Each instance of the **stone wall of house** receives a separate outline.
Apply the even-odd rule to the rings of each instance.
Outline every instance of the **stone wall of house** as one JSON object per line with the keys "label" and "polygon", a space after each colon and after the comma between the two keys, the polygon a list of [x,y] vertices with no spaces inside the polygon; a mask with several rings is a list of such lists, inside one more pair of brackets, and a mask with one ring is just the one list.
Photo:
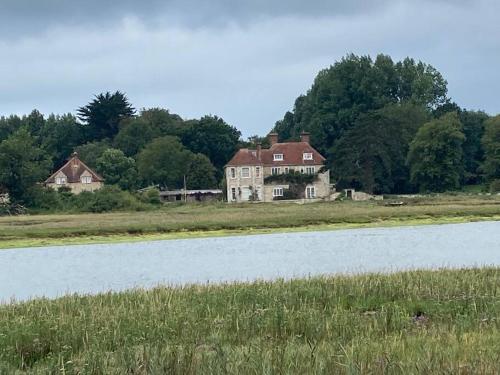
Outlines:
{"label": "stone wall of house", "polygon": [[[250,166],[240,166],[236,167],[226,167],[227,197],[229,202],[244,202],[249,201],[249,195],[255,192],[261,201],[263,198],[263,194],[264,176],[262,167]],[[249,168],[249,177],[242,177],[242,168]],[[235,199],[233,199],[232,189],[235,189],[236,194]],[[232,177],[232,168],[235,172],[235,178]],[[258,167],[260,171],[256,171]]]}
{"label": "stone wall of house", "polygon": [[70,188],[72,193],[74,194],[78,194],[82,192],[87,191],[91,192],[96,191],[102,188],[104,183],[100,182],[93,182],[89,184],[85,184],[78,182],[80,183],[68,183],[64,185],[58,185],[54,183],[50,183],[46,184],[46,186],[57,190],[58,189],[64,186]]}

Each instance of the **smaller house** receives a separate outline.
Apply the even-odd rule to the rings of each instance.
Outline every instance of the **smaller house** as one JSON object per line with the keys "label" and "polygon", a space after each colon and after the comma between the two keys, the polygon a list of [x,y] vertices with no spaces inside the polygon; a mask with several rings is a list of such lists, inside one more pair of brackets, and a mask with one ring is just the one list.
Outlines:
{"label": "smaller house", "polygon": [[48,178],[44,183],[45,186],[57,189],[62,187],[66,187],[70,189],[73,194],[78,194],[84,191],[90,191],[90,192],[98,190],[103,186],[104,179],[79,159],[78,154],[75,152],[65,165],[63,166]]}

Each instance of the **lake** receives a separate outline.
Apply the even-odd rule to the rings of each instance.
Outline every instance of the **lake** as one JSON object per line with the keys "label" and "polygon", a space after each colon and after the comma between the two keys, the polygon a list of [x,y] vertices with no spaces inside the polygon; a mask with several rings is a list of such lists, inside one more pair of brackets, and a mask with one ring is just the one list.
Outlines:
{"label": "lake", "polygon": [[92,294],[111,290],[119,291],[137,287],[148,288],[160,285],[181,285],[195,283],[214,283],[263,279],[306,277],[319,275],[350,274],[369,272],[388,272],[419,268],[432,269],[444,267],[451,268],[491,265],[500,267],[500,222],[478,222],[474,223],[406,227],[374,228],[311,232],[256,235],[111,244],[100,244],[0,250],[0,302],[6,303],[13,299],[24,300],[42,296],[52,298],[69,293]]}

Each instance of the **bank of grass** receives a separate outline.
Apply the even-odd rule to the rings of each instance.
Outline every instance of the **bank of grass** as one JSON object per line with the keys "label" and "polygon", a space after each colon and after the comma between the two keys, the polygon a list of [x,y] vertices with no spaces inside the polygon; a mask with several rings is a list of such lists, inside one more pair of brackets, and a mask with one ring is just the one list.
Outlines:
{"label": "bank of grass", "polygon": [[407,200],[407,205],[392,207],[385,206],[385,202],[325,202],[301,205],[288,203],[274,204],[253,204],[231,205],[226,204],[170,205],[154,211],[140,212],[120,212],[101,214],[31,215],[0,218],[0,248],[76,243],[109,242],[151,239],[179,238],[236,234],[266,233],[278,231],[346,228],[364,226],[397,225],[441,223],[500,219],[500,196],[475,197],[467,196],[436,196],[434,197],[423,197]]}
{"label": "bank of grass", "polygon": [[135,374],[160,374],[167,373],[190,374],[305,374],[314,373],[337,374],[377,373],[392,374],[434,373],[467,374],[474,373],[489,374],[498,373],[500,360],[500,268],[462,270],[416,271],[384,275],[374,274],[351,277],[346,276],[301,280],[187,287],[178,289],[162,288],[81,297],[70,296],[55,300],[35,300],[30,302],[0,306],[0,373]]}

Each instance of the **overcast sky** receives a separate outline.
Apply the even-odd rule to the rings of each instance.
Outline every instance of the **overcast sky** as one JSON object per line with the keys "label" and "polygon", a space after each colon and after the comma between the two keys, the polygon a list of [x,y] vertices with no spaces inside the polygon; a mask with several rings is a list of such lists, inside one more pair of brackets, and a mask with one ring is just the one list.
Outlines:
{"label": "overcast sky", "polygon": [[309,89],[316,74],[350,52],[363,55],[389,54],[396,60],[410,56],[434,65],[449,82],[449,95],[463,107],[484,110],[491,114],[500,113],[499,89],[500,85],[500,1],[496,0],[249,0],[245,1],[233,0],[0,0],[0,115],[27,113],[36,108],[45,113],[72,112],[92,99],[93,95],[104,91],[123,90],[136,108],[163,107],[186,118],[195,118],[207,114],[219,115],[242,131],[244,135],[265,134],[293,105],[295,98]]}

